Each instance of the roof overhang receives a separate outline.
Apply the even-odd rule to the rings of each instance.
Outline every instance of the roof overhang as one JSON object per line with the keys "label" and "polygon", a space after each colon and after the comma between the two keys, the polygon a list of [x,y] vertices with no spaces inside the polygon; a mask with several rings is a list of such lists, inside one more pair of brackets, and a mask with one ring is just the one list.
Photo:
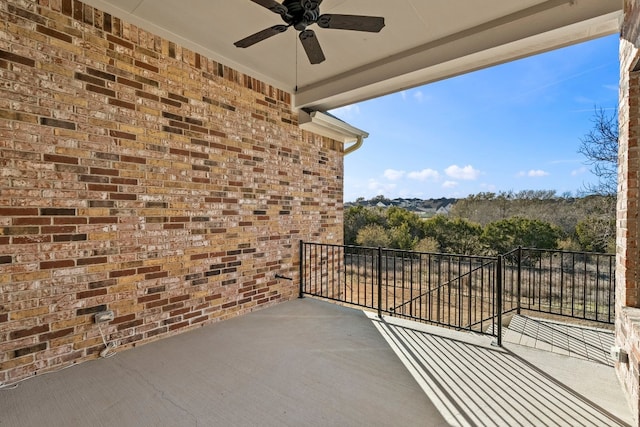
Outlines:
{"label": "roof overhang", "polygon": [[280,16],[249,0],[182,0],[178,8],[174,0],[84,0],[89,4],[231,67],[294,94],[294,107],[324,111],[554,49],[614,33],[619,30],[623,4],[622,0],[379,0],[324,0],[321,5],[322,13],[359,14],[385,17],[386,25],[379,34],[353,31],[329,30],[313,26],[327,58],[322,64],[310,65],[293,29],[245,49],[235,48],[234,42],[264,28],[280,23]]}

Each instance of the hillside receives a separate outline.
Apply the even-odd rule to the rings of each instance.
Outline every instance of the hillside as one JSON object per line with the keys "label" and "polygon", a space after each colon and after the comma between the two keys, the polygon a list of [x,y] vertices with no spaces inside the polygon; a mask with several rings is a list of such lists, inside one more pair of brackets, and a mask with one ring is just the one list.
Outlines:
{"label": "hillside", "polygon": [[422,217],[430,217],[439,214],[448,215],[451,209],[458,199],[452,198],[424,199],[412,198],[408,199],[402,198],[388,199],[381,197],[377,197],[369,200],[358,199],[354,202],[345,202],[345,208],[356,206],[376,207],[387,208],[393,206],[402,208],[415,213]]}

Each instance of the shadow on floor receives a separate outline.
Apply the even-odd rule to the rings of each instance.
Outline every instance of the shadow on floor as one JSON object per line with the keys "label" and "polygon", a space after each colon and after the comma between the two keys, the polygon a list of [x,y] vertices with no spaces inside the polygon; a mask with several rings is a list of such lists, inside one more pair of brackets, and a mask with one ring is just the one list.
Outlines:
{"label": "shadow on floor", "polygon": [[503,341],[527,346],[600,363],[610,366],[615,366],[609,355],[610,349],[615,343],[614,331],[575,325],[527,316],[515,315],[512,319],[508,327],[503,330]]}
{"label": "shadow on floor", "polygon": [[[520,425],[541,426],[629,426],[631,416],[612,368],[605,366],[552,353],[512,346],[505,348],[491,347],[491,338],[433,328],[393,318],[379,319],[371,314],[370,317],[450,424],[464,426],[475,425],[508,426]],[[589,383],[581,387],[593,388],[593,395],[614,393],[613,401],[603,403],[615,405],[618,395],[624,402],[613,409],[605,409],[591,398],[543,370],[545,366],[562,374],[561,369],[576,377],[577,382]],[[602,376],[605,382],[599,382],[598,375]]]}

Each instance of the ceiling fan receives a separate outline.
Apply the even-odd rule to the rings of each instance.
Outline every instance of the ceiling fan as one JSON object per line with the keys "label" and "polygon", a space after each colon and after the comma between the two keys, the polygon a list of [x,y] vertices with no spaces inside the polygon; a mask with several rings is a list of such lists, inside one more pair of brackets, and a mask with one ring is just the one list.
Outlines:
{"label": "ceiling fan", "polygon": [[246,48],[285,31],[292,26],[298,31],[300,40],[311,64],[319,64],[325,60],[325,56],[313,30],[306,29],[309,25],[316,24],[322,28],[360,31],[369,32],[379,32],[385,25],[383,17],[334,14],[320,14],[319,7],[323,0],[285,0],[281,3],[271,0],[250,0],[255,3],[268,9],[280,15],[286,25],[276,25],[258,32],[234,43],[235,47]]}

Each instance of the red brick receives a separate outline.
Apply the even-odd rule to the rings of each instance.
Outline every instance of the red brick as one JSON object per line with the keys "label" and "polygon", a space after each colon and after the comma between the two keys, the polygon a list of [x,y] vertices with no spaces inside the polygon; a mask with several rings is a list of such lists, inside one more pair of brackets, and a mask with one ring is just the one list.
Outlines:
{"label": "red brick", "polygon": [[117,44],[131,50],[135,47],[134,46],[133,44],[127,41],[114,36],[110,34],[107,34],[106,39],[107,37],[107,40]]}
{"label": "red brick", "polygon": [[77,164],[79,163],[78,158],[77,158],[66,156],[59,155],[45,154],[44,156],[44,160],[47,161],[55,163]]}
{"label": "red brick", "polygon": [[127,315],[116,317],[114,319],[111,323],[113,324],[117,324],[131,321],[135,319],[135,314],[132,313]]}
{"label": "red brick", "polygon": [[189,322],[182,322],[178,323],[175,323],[169,326],[169,330],[173,331],[184,327],[189,326]]}
{"label": "red brick", "polygon": [[109,98],[108,103],[111,105],[113,105],[132,110],[136,110],[136,105],[135,103],[127,102],[117,99],[113,98]]}
{"label": "red brick", "polygon": [[44,243],[48,243],[52,241],[52,236],[48,235],[33,235],[31,236],[17,236],[12,238],[11,241],[12,244],[23,244]]}
{"label": "red brick", "polygon": [[77,227],[74,225],[61,225],[59,226],[45,226],[41,227],[42,233],[53,234],[73,233],[76,231]]}
{"label": "red brick", "polygon": [[17,216],[38,215],[40,211],[36,208],[22,208],[4,207],[0,207],[0,216]]}
{"label": "red brick", "polygon": [[8,61],[22,64],[31,67],[35,67],[35,63],[34,59],[26,57],[2,50],[0,50],[0,58]]}
{"label": "red brick", "polygon": [[152,295],[148,295],[141,297],[137,298],[137,302],[140,303],[144,303],[160,299],[160,294],[154,294]]}
{"label": "red brick", "polygon": [[[96,167],[91,167],[89,172],[93,175],[101,175],[114,176],[118,176],[119,174],[119,170],[115,169],[104,168]],[[105,181],[99,181],[102,182],[107,182]]]}
{"label": "red brick", "polygon": [[176,297],[170,298],[170,302],[172,303],[176,302],[185,301],[189,299],[190,297],[190,295],[182,295]]}
{"label": "red brick", "polygon": [[40,341],[48,341],[54,339],[60,338],[71,334],[74,332],[74,328],[67,328],[65,329],[64,329],[53,331],[49,333],[44,334],[40,337]]}
{"label": "red brick", "polygon": [[128,269],[126,270],[121,270],[111,271],[109,272],[109,276],[110,278],[114,278],[128,276],[135,275],[137,270],[133,269]]}
{"label": "red brick", "polygon": [[58,260],[54,261],[44,261],[40,262],[40,268],[44,270],[49,269],[71,267],[75,266],[75,261],[71,260]]}
{"label": "red brick", "polygon": [[48,344],[44,343],[40,343],[35,345],[18,349],[14,351],[14,357],[17,358],[21,357],[25,355],[42,351],[46,349]]}
{"label": "red brick", "polygon": [[138,67],[146,69],[155,73],[158,73],[159,71],[158,67],[146,63],[142,61],[136,60],[135,60],[134,64]]}
{"label": "red brick", "polygon": [[183,317],[185,319],[189,319],[202,315],[202,312],[198,310],[199,311],[194,311],[184,314]]}
{"label": "red brick", "polygon": [[100,86],[91,84],[87,84],[86,87],[87,90],[93,92],[108,96],[109,97],[115,97],[117,93],[113,90]]}
{"label": "red brick", "polygon": [[180,309],[179,309],[172,311],[171,311],[169,315],[172,317],[179,316],[183,314],[187,313],[191,310],[189,307],[185,307]]}
{"label": "red brick", "polygon": [[98,264],[107,263],[108,261],[107,257],[91,257],[89,258],[82,258],[77,260],[77,264],[78,266],[83,265],[91,265]]}
{"label": "red brick", "polygon": [[13,340],[34,335],[38,335],[50,330],[48,324],[43,324],[45,325],[36,326],[28,329],[24,329],[10,332],[9,338]]}
{"label": "red brick", "polygon": [[161,271],[162,267],[160,266],[148,266],[146,267],[141,267],[137,268],[137,273],[140,274],[155,272]]}
{"label": "red brick", "polygon": [[[144,323],[142,319],[135,319],[137,320],[133,320],[119,323],[117,327],[118,331],[134,328],[140,326]],[[115,323],[115,319],[114,318],[114,322],[111,323]]]}
{"label": "red brick", "polygon": [[89,224],[115,224],[119,221],[117,217],[90,217],[89,220]]}
{"label": "red brick", "polygon": [[13,222],[13,225],[46,225],[51,224],[51,218],[45,217],[36,217],[34,218],[26,217],[24,218],[14,218],[12,222]]}
{"label": "red brick", "polygon": [[45,27],[41,25],[37,25],[36,27],[36,31],[61,40],[70,43],[73,41],[72,37],[67,34]]}
{"label": "red brick", "polygon": [[53,223],[57,225],[60,224],[60,225],[65,224],[86,224],[87,222],[87,218],[78,218],[58,217],[54,217],[53,219]]}

